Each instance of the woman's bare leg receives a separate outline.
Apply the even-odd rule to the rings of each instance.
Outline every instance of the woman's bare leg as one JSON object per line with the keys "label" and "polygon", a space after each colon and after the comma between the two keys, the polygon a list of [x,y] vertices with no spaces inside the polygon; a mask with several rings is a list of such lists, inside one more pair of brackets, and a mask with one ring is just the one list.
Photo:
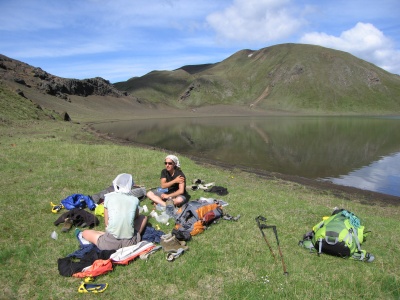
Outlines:
{"label": "woman's bare leg", "polygon": [[147,197],[154,202],[154,203],[159,204],[163,206],[166,206],[165,202],[161,199],[162,198],[158,196],[151,191],[150,190],[147,194]]}

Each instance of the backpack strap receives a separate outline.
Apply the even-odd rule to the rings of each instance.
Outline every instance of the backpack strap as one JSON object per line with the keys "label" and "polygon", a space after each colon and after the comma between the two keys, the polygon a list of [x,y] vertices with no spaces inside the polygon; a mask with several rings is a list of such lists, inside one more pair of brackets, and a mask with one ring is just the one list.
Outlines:
{"label": "backpack strap", "polygon": [[[325,225],[325,220],[321,221],[320,223],[313,227],[313,232],[315,233]],[[317,254],[319,257],[322,252],[322,239],[323,241],[322,237],[318,239],[319,245]]]}
{"label": "backpack strap", "polygon": [[357,231],[355,230],[352,229],[354,228],[350,228],[349,231],[354,237],[355,239],[358,251],[361,252],[361,248],[357,233]]}
{"label": "backpack strap", "polygon": [[319,238],[319,244],[318,255],[319,257],[322,252],[322,238]]}
{"label": "backpack strap", "polygon": [[349,234],[350,238],[353,237],[355,237],[354,238],[357,248],[358,251],[356,252],[351,256],[353,259],[362,261],[365,259],[366,255],[366,251],[361,250],[361,247],[357,232],[357,229],[350,228],[349,230]]}

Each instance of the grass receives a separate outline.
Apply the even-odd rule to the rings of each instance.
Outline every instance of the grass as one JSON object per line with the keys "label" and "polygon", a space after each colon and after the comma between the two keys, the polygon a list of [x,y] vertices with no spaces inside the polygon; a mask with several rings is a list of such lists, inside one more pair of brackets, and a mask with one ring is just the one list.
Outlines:
{"label": "grass", "polygon": [[[96,282],[109,284],[108,289],[95,297],[106,299],[335,299],[400,299],[400,253],[399,206],[385,206],[362,203],[360,198],[350,201],[344,196],[314,190],[301,185],[276,179],[270,180],[237,170],[226,170],[213,166],[197,164],[184,156],[179,156],[188,181],[199,178],[228,188],[229,194],[220,198],[228,202],[226,212],[234,216],[241,214],[239,222],[220,221],[188,243],[190,250],[170,264],[165,258],[165,254],[160,251],[151,256],[148,261],[137,260],[126,266],[116,266],[112,272],[97,278]],[[64,257],[78,249],[78,244],[72,232],[61,233],[61,228],[52,224],[60,216],[50,212],[50,201],[58,202],[73,193],[94,194],[111,184],[116,175],[123,172],[132,173],[136,183],[151,187],[159,185],[158,178],[166,152],[113,144],[98,139],[82,130],[82,125],[53,121],[10,121],[0,126],[0,183],[2,187],[0,206],[0,279],[3,285],[0,299],[76,299],[80,279],[59,276],[56,259]],[[377,258],[373,263],[363,263],[323,255],[319,258],[296,245],[303,235],[335,206],[345,208],[356,213],[372,235],[362,247]],[[255,222],[257,215],[265,215],[268,224],[277,225],[281,248],[289,276],[284,276],[276,241],[271,230],[264,231],[278,259],[274,260]],[[192,200],[201,197],[218,197],[201,191],[191,192]],[[173,227],[159,224],[163,232],[169,232]],[[57,241],[49,238],[52,231],[59,233]],[[105,228],[102,217],[98,229]],[[150,200],[144,200],[143,205],[151,206]],[[78,295],[84,300],[92,295]]]}

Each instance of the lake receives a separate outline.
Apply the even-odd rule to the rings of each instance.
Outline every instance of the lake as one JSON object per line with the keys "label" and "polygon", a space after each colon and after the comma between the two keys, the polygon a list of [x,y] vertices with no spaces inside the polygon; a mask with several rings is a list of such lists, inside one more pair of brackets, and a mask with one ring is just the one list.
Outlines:
{"label": "lake", "polygon": [[317,180],[328,180],[336,184],[350,186],[396,196],[400,196],[400,117],[297,117],[277,116],[274,117],[199,117],[135,120],[98,123],[92,126],[97,130],[125,140],[170,150],[179,153],[207,159],[231,165],[299,176]]}

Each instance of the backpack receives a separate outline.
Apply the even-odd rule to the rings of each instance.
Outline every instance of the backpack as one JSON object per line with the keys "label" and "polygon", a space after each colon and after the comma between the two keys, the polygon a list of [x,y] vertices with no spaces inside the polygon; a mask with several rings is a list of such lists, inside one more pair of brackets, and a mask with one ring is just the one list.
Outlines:
{"label": "backpack", "polygon": [[215,222],[223,216],[223,209],[221,204],[216,200],[212,203],[205,201],[198,200],[194,201],[190,201],[186,204],[180,207],[177,211],[175,215],[175,224],[174,228],[172,232],[179,240],[190,240],[192,236],[202,233],[207,227],[209,225]]}
{"label": "backpack", "polygon": [[335,210],[330,217],[324,217],[323,220],[314,226],[312,231],[305,234],[299,244],[313,252],[317,251],[318,255],[322,253],[340,257],[370,262],[374,261],[374,256],[364,250],[361,250],[361,245],[364,241],[368,232],[365,232],[365,227],[361,225],[359,218],[351,212],[341,209],[343,210]]}

